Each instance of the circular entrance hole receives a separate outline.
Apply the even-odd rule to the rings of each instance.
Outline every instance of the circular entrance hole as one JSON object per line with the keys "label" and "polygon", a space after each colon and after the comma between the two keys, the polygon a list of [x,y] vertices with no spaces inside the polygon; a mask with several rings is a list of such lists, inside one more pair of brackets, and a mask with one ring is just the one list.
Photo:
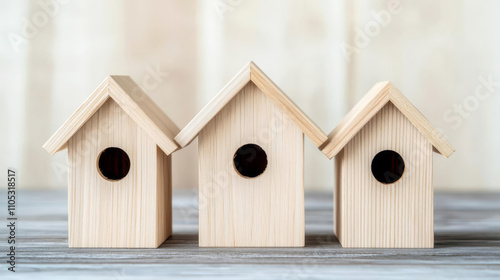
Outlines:
{"label": "circular entrance hole", "polygon": [[124,178],[128,173],[130,169],[130,160],[126,152],[119,148],[115,147],[110,147],[101,152],[98,159],[98,169],[101,175],[106,179],[114,181],[120,180]]}
{"label": "circular entrance hole", "polygon": [[255,144],[246,144],[238,149],[234,155],[233,161],[235,170],[242,176],[248,178],[253,178],[257,177],[262,174],[265,170],[268,164],[266,152],[259,146]]}
{"label": "circular entrance hole", "polygon": [[403,159],[397,152],[390,150],[385,150],[380,152],[373,158],[371,166],[371,170],[373,175],[380,183],[387,184],[392,184],[398,181],[402,176],[404,172],[405,168],[405,164]]}

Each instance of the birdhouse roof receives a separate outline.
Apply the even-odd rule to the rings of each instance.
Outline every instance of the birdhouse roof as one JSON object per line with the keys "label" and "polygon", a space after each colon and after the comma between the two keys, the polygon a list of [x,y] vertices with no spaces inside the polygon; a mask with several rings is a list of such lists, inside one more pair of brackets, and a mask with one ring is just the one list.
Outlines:
{"label": "birdhouse roof", "polygon": [[320,148],[325,155],[331,159],[341,151],[344,147],[388,102],[393,103],[409,120],[430,142],[434,146],[434,151],[439,153],[446,157],[451,156],[455,151],[452,146],[438,131],[398,89],[388,81],[378,83],[363,97],[330,134],[327,140]]}
{"label": "birdhouse roof", "polygon": [[43,147],[52,155],[66,148],[69,139],[95,114],[108,99],[114,100],[156,143],[163,152],[168,155],[178,149],[178,144],[174,141],[174,137],[180,130],[167,116],[144,92],[129,76],[108,76],[101,84],[91,95],[56,132],[44,145]]}
{"label": "birdhouse roof", "polygon": [[241,90],[247,83],[252,82],[279,108],[298,126],[301,131],[311,139],[318,147],[327,140],[327,136],[289,97],[284,94],[282,90],[269,79],[253,62],[249,62],[244,68],[239,71],[232,79],[191,121],[175,138],[181,147],[185,147],[194,140],[199,133]]}

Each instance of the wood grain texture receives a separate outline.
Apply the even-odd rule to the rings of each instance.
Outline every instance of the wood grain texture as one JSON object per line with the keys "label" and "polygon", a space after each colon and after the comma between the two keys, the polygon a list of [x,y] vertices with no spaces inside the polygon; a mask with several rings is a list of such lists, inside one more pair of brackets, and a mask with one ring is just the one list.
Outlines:
{"label": "wood grain texture", "polygon": [[248,63],[224,86],[221,90],[180,132],[175,138],[176,142],[182,147],[189,145],[196,137],[199,133],[240,91],[250,80],[250,67]]}
{"label": "wood grain texture", "polygon": [[129,76],[123,76],[111,75],[109,81],[110,95],[135,122],[140,126],[156,141],[158,146],[168,155],[179,148],[177,144],[173,139],[181,131],[176,125],[151,99]]}
{"label": "wood grain texture", "polygon": [[97,111],[110,97],[120,105],[123,110],[149,135],[166,154],[170,154],[179,148],[177,144],[172,138],[180,131],[177,127],[154,103],[130,77],[126,76],[108,76],[101,84],[64,124],[60,127],[54,135],[44,144],[44,148],[52,155],[66,148],[69,140]]}
{"label": "wood grain texture", "polygon": [[156,200],[156,230],[155,243],[157,247],[164,242],[166,239],[172,235],[172,155],[166,155],[158,146],[156,158],[157,163],[156,174],[157,179]]}
{"label": "wood grain texture", "polygon": [[72,136],[87,122],[108,99],[109,97],[108,91],[109,77],[107,77],[88,98],[54,134],[43,146],[44,149],[52,155],[67,148],[67,143]]}
{"label": "wood grain texture", "polygon": [[[166,169],[170,168],[169,160],[159,154],[158,147],[151,137],[112,99],[108,99],[100,108],[68,141],[68,151],[69,177],[68,181],[69,213],[69,247],[131,248],[135,247],[148,248],[157,248],[170,234],[170,221],[167,217],[170,213],[164,213],[160,218],[158,210],[167,211],[169,206],[170,183],[169,172],[165,173]],[[97,163],[100,153],[108,147],[117,147],[125,151],[130,158],[131,166],[128,175],[119,181],[110,181],[101,176],[98,170]]]}
{"label": "wood grain texture", "polygon": [[[304,135],[292,120],[254,84],[250,82],[211,120],[199,134],[199,197],[200,201],[199,242],[201,247],[291,247],[304,246]],[[250,143],[260,145],[267,154],[268,164],[264,174],[252,179],[244,178],[236,172],[233,163],[233,156],[239,147]]]}
{"label": "wood grain texture", "polygon": [[[387,103],[351,140],[343,149],[336,160],[337,183],[336,190],[336,223],[335,227],[338,238],[343,247],[348,248],[434,248],[432,169],[432,145],[424,135],[391,103]],[[376,180],[371,171],[371,163],[376,154],[385,150],[392,150],[401,155],[405,163],[404,175],[398,181],[392,184],[383,184]]]}
{"label": "wood grain texture", "polygon": [[342,186],[345,175],[343,174],[345,169],[343,166],[344,160],[344,150],[341,150],[335,158],[334,170],[335,178],[335,184],[333,190],[333,198],[335,210],[333,219],[334,221],[334,233],[337,237],[338,241],[342,239],[342,232],[341,228],[342,224],[342,219],[341,215],[344,205],[342,202]]}
{"label": "wood grain texture", "polygon": [[[500,193],[447,193],[437,192],[435,196],[435,250],[396,249],[343,249],[332,234],[333,220],[332,192],[305,193],[306,248],[198,248],[198,214],[197,191],[175,191],[173,205],[173,236],[157,249],[84,249],[68,248],[67,195],[66,190],[51,190],[37,191],[21,189],[18,193],[18,206],[22,220],[17,233],[18,245],[16,253],[18,257],[17,273],[7,272],[6,265],[0,271],[1,280],[20,279],[77,279],[155,279],[193,279],[202,277],[206,279],[332,279],[332,275],[341,279],[426,279],[430,278],[453,279],[500,279]],[[0,250],[6,251],[6,241],[0,243]],[[0,188],[0,197],[6,197],[5,188]],[[6,212],[1,210],[0,219],[5,220]]]}
{"label": "wood grain texture", "polygon": [[452,146],[439,132],[398,89],[389,82],[380,82],[375,85],[355,106],[329,135],[327,140],[320,148],[325,155],[331,159],[344,148],[344,147],[371,119],[380,110],[389,102],[396,106],[410,121],[432,144],[436,151],[446,157],[451,156],[455,151]]}
{"label": "wood grain texture", "polygon": [[309,137],[318,147],[324,143],[327,139],[326,135],[295,103],[258,68],[253,62],[249,62],[199,113],[175,138],[181,147],[187,146],[214,117],[226,106],[247,83],[251,81],[279,108],[301,129],[303,133]]}
{"label": "wood grain texture", "polygon": [[264,73],[257,65],[252,62],[250,64],[250,77],[252,82],[275,103],[275,105],[283,111],[302,131],[317,147],[321,146],[327,139],[326,135],[292,100],[288,98],[280,88],[268,77]]}

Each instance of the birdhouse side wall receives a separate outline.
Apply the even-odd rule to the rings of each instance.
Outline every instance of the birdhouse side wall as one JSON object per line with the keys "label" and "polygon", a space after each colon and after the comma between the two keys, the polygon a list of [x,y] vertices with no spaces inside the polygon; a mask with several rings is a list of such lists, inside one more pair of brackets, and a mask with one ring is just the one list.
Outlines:
{"label": "birdhouse side wall", "polygon": [[[69,193],[69,247],[130,248],[139,247],[154,248],[159,245],[159,237],[164,238],[156,232],[159,225],[157,217],[158,194],[159,185],[169,180],[165,177],[161,183],[158,174],[158,147],[151,139],[113,100],[109,99],[68,142],[69,177],[68,181]],[[101,152],[110,147],[117,147],[125,151],[130,160],[130,169],[127,175],[119,181],[115,181],[104,178],[99,170],[98,163]],[[161,159],[166,165],[162,169],[168,168],[168,160]],[[166,199],[166,194],[160,194]]]}
{"label": "birdhouse side wall", "polygon": [[167,155],[157,146],[157,185],[156,206],[157,204],[156,213],[156,237],[155,242],[156,246],[160,246],[166,239],[172,235],[172,155]]}
{"label": "birdhouse side wall", "polygon": [[[432,146],[426,138],[392,103],[388,103],[381,111],[376,114],[344,148],[337,161],[339,167],[336,173],[340,175],[337,179],[336,229],[339,240],[344,247],[367,248],[432,248],[434,244],[433,211],[433,201]],[[405,166],[403,176],[393,184],[381,184],[373,175],[371,167],[373,158],[380,152],[386,150],[396,151],[403,158]]]}
{"label": "birdhouse side wall", "polygon": [[333,195],[334,203],[335,207],[334,208],[334,213],[333,217],[334,225],[334,232],[338,239],[340,243],[342,238],[341,232],[342,234],[341,225],[342,218],[341,211],[343,206],[342,201],[342,194],[341,192],[342,188],[343,176],[345,176],[343,173],[345,169],[343,163],[343,158],[344,154],[342,149],[335,157],[335,183]]}
{"label": "birdhouse side wall", "polygon": [[[304,136],[300,129],[256,86],[251,81],[219,112],[199,134],[199,242],[201,247],[299,247],[304,245]],[[245,144],[257,144],[266,152],[268,164],[263,174],[254,178],[246,178],[236,172],[233,160],[237,150]]]}

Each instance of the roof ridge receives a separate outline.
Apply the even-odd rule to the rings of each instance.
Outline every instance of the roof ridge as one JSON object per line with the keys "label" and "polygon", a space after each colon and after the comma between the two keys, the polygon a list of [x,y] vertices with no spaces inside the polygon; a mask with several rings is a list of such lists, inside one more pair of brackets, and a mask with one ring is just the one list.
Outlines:
{"label": "roof ridge", "polygon": [[[173,139],[180,130],[178,127],[152,99],[143,91],[141,87],[134,82],[129,76],[112,75],[110,78],[110,88],[113,88],[113,83],[120,88],[125,97],[130,99],[128,100],[138,105],[137,110],[141,110],[143,112],[159,126],[162,126],[166,135]],[[132,87],[132,90],[125,90],[124,87],[128,87]],[[144,107],[148,107],[143,109],[140,105],[144,103]],[[127,85],[122,83],[130,83]]]}
{"label": "roof ridge", "polygon": [[390,102],[424,135],[439,153],[446,157],[451,156],[455,150],[452,146],[425,117],[392,83],[388,81],[376,83],[369,91],[348,113],[328,136],[328,140],[319,149],[330,159],[334,157],[385,105]]}
{"label": "roof ridge", "polygon": [[203,128],[240,92],[242,88],[250,82],[254,83],[257,87],[297,125],[301,131],[305,134],[318,146],[327,140],[327,137],[315,123],[294,103],[253,61],[249,61],[214,97],[186,126],[174,139],[183,147],[189,145]]}
{"label": "roof ridge", "polygon": [[139,103],[131,97],[128,91],[132,88],[123,88],[123,85],[116,81],[115,77],[120,77],[126,80],[130,85],[139,90],[146,98],[147,102],[152,102],[137,84],[128,76],[107,76],[101,84],[97,88],[76,110],[42,147],[52,155],[66,148],[69,140],[102,106],[110,98],[119,105],[121,109],[135,121],[137,125],[143,128],[146,132],[166,154],[170,154],[179,148],[173,138],[175,131],[169,133],[165,126],[161,124],[142,109]]}

